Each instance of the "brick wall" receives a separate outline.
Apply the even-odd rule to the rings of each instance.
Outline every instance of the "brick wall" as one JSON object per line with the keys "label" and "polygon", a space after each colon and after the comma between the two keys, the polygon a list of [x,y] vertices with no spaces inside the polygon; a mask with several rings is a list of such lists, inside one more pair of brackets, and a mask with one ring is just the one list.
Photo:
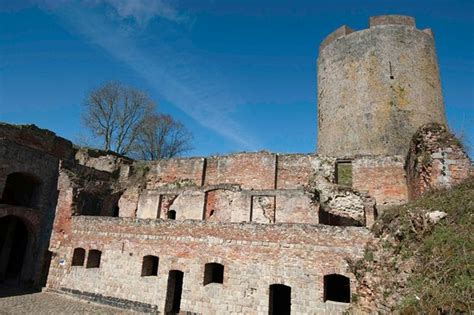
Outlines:
{"label": "brick wall", "polygon": [[186,185],[195,185],[200,186],[202,183],[204,169],[205,165],[204,166],[205,158],[177,158],[175,159],[162,160],[160,161],[147,163],[146,166],[150,168],[150,171],[147,176],[147,188],[151,189],[155,189],[167,184]]}
{"label": "brick wall", "polygon": [[309,181],[311,177],[317,169],[316,165],[318,158],[316,155],[304,154],[278,154],[277,173],[277,188],[282,189],[296,189],[308,185]]}
{"label": "brick wall", "polygon": [[249,189],[275,189],[275,183],[276,155],[268,152],[260,152],[256,153],[240,153],[227,156],[220,156],[208,158],[207,163],[205,181],[205,185],[230,184],[239,184],[242,188]]}
{"label": "brick wall", "polygon": [[406,176],[404,168],[404,158],[400,156],[375,156],[371,157],[362,157],[354,159],[352,163],[353,183],[352,187],[357,190],[366,192],[376,200],[377,207],[382,210],[384,206],[398,205],[407,202],[408,198],[408,194]]}

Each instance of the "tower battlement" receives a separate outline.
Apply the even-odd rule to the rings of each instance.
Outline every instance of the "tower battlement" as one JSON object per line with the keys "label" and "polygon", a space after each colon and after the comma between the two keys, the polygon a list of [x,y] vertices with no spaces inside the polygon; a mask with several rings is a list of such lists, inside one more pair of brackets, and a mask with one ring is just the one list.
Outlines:
{"label": "tower battlement", "polygon": [[[369,28],[367,29],[383,26],[402,26],[414,29],[416,29],[416,22],[414,18],[409,16],[395,15],[380,15],[380,16],[369,17]],[[336,40],[352,33],[356,33],[368,29],[360,30],[356,30],[352,29],[346,25],[342,25],[334,31],[327,35],[320,45],[319,48],[320,52],[322,50],[331,43]],[[419,30],[431,36],[433,36],[432,30],[428,28],[427,29]]]}
{"label": "tower battlement", "polygon": [[382,15],[378,16],[370,17],[369,22],[369,24],[370,28],[385,25],[400,25],[407,26],[415,28],[416,27],[416,23],[414,18],[409,16],[397,15]]}

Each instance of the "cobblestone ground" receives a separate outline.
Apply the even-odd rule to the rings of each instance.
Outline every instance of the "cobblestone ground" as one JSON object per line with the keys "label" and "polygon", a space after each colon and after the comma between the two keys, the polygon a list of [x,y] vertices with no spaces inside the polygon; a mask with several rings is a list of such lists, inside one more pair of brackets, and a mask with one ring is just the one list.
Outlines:
{"label": "cobblestone ground", "polygon": [[36,315],[51,314],[112,314],[138,314],[136,313],[127,311],[111,307],[96,304],[76,299],[58,294],[45,292],[26,293],[11,288],[0,286],[0,315],[13,314],[32,314]]}

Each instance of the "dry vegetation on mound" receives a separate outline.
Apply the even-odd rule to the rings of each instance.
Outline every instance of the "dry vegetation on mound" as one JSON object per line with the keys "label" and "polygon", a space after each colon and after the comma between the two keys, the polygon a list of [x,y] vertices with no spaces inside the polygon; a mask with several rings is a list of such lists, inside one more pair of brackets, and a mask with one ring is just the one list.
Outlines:
{"label": "dry vegetation on mound", "polygon": [[[396,311],[402,313],[471,313],[474,309],[474,283],[473,279],[474,247],[474,179],[472,177],[463,183],[449,190],[442,190],[430,193],[411,203],[385,211],[377,221],[373,228],[376,240],[368,245],[364,259],[349,262],[351,270],[357,277],[359,295],[353,296],[354,310],[371,311],[375,309],[390,312]],[[438,211],[448,214],[443,218],[434,219],[429,217]]]}

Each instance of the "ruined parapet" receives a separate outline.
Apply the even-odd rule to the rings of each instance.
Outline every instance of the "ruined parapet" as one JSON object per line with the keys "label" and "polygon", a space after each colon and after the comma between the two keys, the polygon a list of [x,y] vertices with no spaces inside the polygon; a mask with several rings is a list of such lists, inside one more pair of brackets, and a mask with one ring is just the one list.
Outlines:
{"label": "ruined parapet", "polygon": [[375,16],[370,19],[370,28],[354,32],[345,26],[340,28],[322,42],[318,59],[318,153],[335,156],[374,155],[405,155],[408,150],[409,142],[412,136],[421,125],[433,122],[446,125],[444,106],[434,41],[430,31],[416,29],[414,18],[403,16]]}
{"label": "ruined parapet", "polygon": [[417,198],[427,191],[439,188],[448,188],[464,180],[470,176],[471,168],[471,162],[458,139],[453,135],[442,125],[432,123],[422,126],[413,137],[407,159],[405,167],[406,168],[410,199]]}
{"label": "ruined parapet", "polygon": [[50,155],[63,160],[71,159],[73,157],[74,151],[72,143],[64,138],[57,136],[54,132],[40,128],[35,125],[14,125],[0,122],[0,139],[6,139],[21,145]]}
{"label": "ruined parapet", "polygon": [[125,172],[121,169],[124,168],[128,170],[133,161],[127,157],[111,151],[105,151],[97,149],[83,148],[79,148],[75,154],[75,159],[78,163],[87,167],[93,168],[100,171],[104,171],[110,173],[114,173],[121,174]]}

